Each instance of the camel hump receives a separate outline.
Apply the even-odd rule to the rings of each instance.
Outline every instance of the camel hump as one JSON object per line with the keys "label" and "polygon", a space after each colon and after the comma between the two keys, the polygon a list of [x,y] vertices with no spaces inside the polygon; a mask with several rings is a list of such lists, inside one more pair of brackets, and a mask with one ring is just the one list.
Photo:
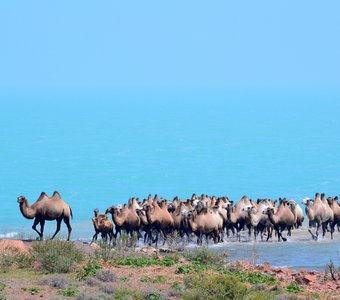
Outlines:
{"label": "camel hump", "polygon": [[58,191],[54,191],[52,198],[55,200],[57,200],[61,199],[61,197]]}
{"label": "camel hump", "polygon": [[44,199],[44,198],[48,198],[48,196],[45,192],[41,192],[41,193],[37,201],[40,201]]}

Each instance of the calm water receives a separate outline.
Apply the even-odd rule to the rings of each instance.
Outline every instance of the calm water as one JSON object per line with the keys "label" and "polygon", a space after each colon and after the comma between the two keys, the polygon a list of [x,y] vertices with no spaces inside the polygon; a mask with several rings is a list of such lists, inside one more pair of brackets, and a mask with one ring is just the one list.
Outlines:
{"label": "calm water", "polygon": [[75,216],[73,222],[73,238],[88,238],[92,232],[91,218],[93,209],[97,207],[102,211],[111,205],[124,202],[131,196],[145,197],[149,193],[157,193],[163,197],[172,198],[177,195],[182,198],[190,197],[193,192],[228,196],[237,201],[244,193],[254,198],[284,196],[299,200],[318,191],[333,195],[340,192],[340,93],[302,92],[233,92],[221,93],[155,93],[116,93],[109,96],[94,95],[63,95],[6,97],[2,96],[0,104],[0,202],[2,206],[0,217],[0,235],[16,232],[30,232],[31,221],[21,217],[16,199],[20,194],[25,195],[32,204],[43,190],[50,194],[57,189],[72,208]]}

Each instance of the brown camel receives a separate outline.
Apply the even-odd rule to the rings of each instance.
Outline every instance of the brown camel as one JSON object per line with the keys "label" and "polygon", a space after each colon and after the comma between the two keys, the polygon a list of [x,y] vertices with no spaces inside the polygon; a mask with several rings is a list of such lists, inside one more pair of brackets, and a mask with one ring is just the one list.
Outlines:
{"label": "brown camel", "polygon": [[219,211],[219,207],[214,207],[212,208],[205,208],[199,213],[195,210],[188,212],[187,216],[189,225],[191,230],[197,237],[197,244],[202,244],[203,241],[201,237],[205,234],[207,242],[209,235],[213,237],[215,243],[221,241],[220,233],[223,228],[223,218]]}
{"label": "brown camel", "polygon": [[[334,219],[334,214],[332,210],[329,206],[324,194],[320,195],[319,193],[316,193],[313,205],[311,199],[305,199],[301,202],[306,205],[305,210],[310,222],[310,223],[315,222],[317,227],[314,235],[310,229],[309,230],[313,239],[316,240],[318,239],[319,229],[321,225],[323,232],[323,237],[325,236],[327,229],[327,225],[332,223]],[[333,239],[333,233],[331,229],[331,236]]]}
{"label": "brown camel", "polygon": [[303,225],[302,224],[304,220],[304,216],[302,208],[293,200],[289,200],[288,203],[289,204],[292,211],[295,217],[295,221],[294,226],[296,228],[298,228]]}
{"label": "brown camel", "polygon": [[[28,219],[34,219],[34,222],[32,228],[34,230],[38,233],[41,240],[43,240],[43,233],[44,229],[45,221],[57,220],[57,228],[54,234],[51,239],[53,239],[60,230],[61,224],[63,220],[68,229],[68,236],[67,240],[69,241],[72,229],[70,225],[70,218],[72,218],[72,211],[69,205],[61,198],[59,193],[55,191],[50,199],[45,192],[42,192],[39,198],[33,205],[29,206],[28,201],[24,196],[18,197],[17,201],[19,204],[20,210],[23,216]],[[40,222],[40,232],[35,228]]]}
{"label": "brown camel", "polygon": [[105,242],[107,240],[107,236],[109,236],[110,243],[112,241],[113,233],[113,224],[109,219],[107,215],[108,214],[99,214],[99,210],[95,208],[94,213],[94,218],[92,218],[93,226],[94,224],[95,233],[92,239],[92,242],[97,239],[99,233],[101,233],[101,237]]}
{"label": "brown camel", "polygon": [[[274,228],[274,229],[277,233],[279,242],[281,237],[283,241],[287,241],[287,239],[282,236],[282,231],[286,229],[288,230],[288,236],[292,235],[291,234],[291,230],[294,225],[295,219],[295,217],[293,213],[287,204],[287,200],[283,199],[280,204],[278,208],[276,213],[274,213],[274,209],[270,207],[269,207],[263,211],[263,214],[267,214],[271,223],[273,224]],[[268,242],[269,236],[269,235],[268,235],[267,240]]]}
{"label": "brown camel", "polygon": [[329,198],[328,202],[333,212],[334,216],[334,220],[332,224],[333,232],[336,225],[338,226],[338,230],[339,229],[340,219],[340,206],[338,202],[338,196],[337,196],[333,198]]}
{"label": "brown camel", "polygon": [[157,246],[159,233],[162,232],[164,236],[164,244],[166,241],[167,235],[172,231],[174,222],[172,217],[168,210],[168,206],[167,202],[164,201],[163,200],[159,206],[158,201],[157,202],[158,197],[155,197],[152,205],[148,205],[144,208],[146,212],[147,220],[151,227],[157,231],[155,240],[154,241],[156,244],[156,248]]}
{"label": "brown camel", "polygon": [[121,230],[125,230],[130,236],[132,236],[134,231],[138,232],[139,234],[140,222],[141,224],[140,219],[136,211],[135,204],[134,205],[132,201],[127,205],[122,206],[124,207],[118,206],[113,206],[107,209],[105,213],[111,213],[112,215],[112,219],[115,225],[116,230],[115,237],[117,237],[118,233],[121,233]]}

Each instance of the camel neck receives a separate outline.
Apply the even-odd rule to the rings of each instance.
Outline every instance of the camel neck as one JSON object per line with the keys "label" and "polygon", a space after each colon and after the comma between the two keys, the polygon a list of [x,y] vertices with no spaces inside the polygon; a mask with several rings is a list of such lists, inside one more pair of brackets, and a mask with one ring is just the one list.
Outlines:
{"label": "camel neck", "polygon": [[28,219],[33,219],[35,216],[35,211],[32,207],[28,205],[27,201],[26,201],[20,205],[20,210],[23,216]]}

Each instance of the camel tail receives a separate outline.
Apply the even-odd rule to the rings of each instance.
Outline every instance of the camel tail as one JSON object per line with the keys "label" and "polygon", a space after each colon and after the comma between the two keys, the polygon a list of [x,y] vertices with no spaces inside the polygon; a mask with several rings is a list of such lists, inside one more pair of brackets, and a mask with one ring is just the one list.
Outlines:
{"label": "camel tail", "polygon": [[71,207],[69,207],[70,211],[71,219],[73,219],[73,213]]}

